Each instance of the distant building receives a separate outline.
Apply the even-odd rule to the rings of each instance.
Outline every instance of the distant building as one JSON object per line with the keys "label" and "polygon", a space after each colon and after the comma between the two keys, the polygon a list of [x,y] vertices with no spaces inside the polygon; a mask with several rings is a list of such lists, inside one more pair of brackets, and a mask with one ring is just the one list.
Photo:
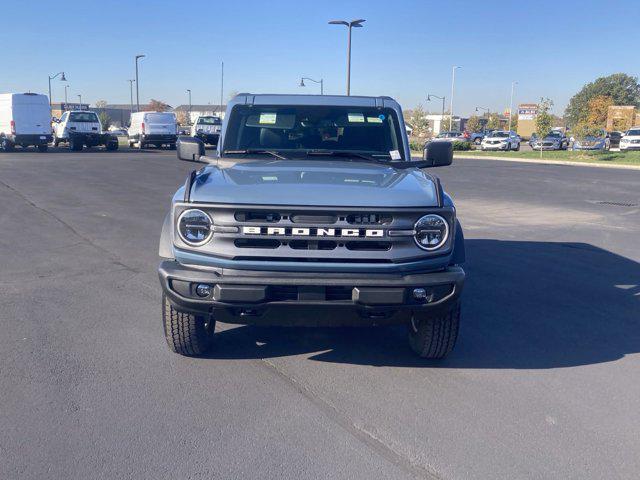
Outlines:
{"label": "distant building", "polygon": [[442,132],[447,131],[460,131],[461,123],[466,123],[466,119],[462,119],[454,115],[451,127],[450,129],[450,115],[434,114],[426,114],[426,119],[430,122],[431,126],[432,134],[435,136]]}
{"label": "distant building", "polygon": [[223,105],[222,108],[218,105],[207,104],[205,105],[192,104],[191,107],[188,105],[179,105],[173,109],[173,110],[179,118],[180,116],[179,114],[183,113],[188,115],[189,111],[191,112],[189,123],[193,123],[198,115],[206,115],[217,116],[224,119],[224,113],[226,109],[226,105]]}

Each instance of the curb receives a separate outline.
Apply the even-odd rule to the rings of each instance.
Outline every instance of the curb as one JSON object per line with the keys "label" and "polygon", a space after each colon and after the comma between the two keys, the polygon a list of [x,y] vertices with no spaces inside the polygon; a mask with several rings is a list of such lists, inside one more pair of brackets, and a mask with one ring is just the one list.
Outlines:
{"label": "curb", "polygon": [[606,168],[632,170],[640,171],[640,165],[608,164],[573,161],[551,160],[527,159],[492,156],[479,156],[460,154],[454,154],[454,159],[486,160],[504,161],[508,162],[523,163],[545,164],[554,165],[578,166],[583,167]]}

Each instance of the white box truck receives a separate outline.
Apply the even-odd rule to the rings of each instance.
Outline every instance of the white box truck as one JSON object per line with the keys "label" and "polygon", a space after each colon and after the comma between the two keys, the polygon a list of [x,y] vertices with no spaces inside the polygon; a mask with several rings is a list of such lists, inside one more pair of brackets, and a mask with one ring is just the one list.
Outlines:
{"label": "white box truck", "polygon": [[36,146],[40,152],[47,152],[48,144],[52,140],[51,111],[47,95],[31,93],[7,93],[0,95],[0,149],[4,151],[12,151],[16,145],[23,147]]}
{"label": "white box truck", "polygon": [[175,149],[177,137],[177,122],[175,113],[171,112],[148,112],[136,112],[131,115],[131,123],[128,132],[130,146],[136,144],[139,149],[143,149],[146,145],[154,145],[159,148],[163,145],[169,145],[170,148]]}

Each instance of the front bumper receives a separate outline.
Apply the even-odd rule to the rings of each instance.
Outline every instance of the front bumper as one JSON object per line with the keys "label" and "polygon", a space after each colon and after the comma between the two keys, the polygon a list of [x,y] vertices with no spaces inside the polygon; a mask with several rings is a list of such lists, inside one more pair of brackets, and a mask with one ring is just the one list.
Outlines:
{"label": "front bumper", "polygon": [[194,136],[198,138],[204,142],[204,143],[212,145],[217,145],[219,138],[220,133],[199,133]]}
{"label": "front bumper", "polygon": [[493,151],[508,150],[510,145],[506,144],[481,144],[481,150],[486,151]]}
{"label": "front bumper", "polygon": [[164,144],[175,144],[177,139],[177,134],[144,134],[141,138],[144,143],[148,143],[155,144],[153,143]]}
{"label": "front bumper", "polygon": [[[370,323],[402,323],[408,320],[415,311],[442,312],[458,300],[464,284],[465,272],[461,267],[453,266],[441,271],[403,275],[399,274],[367,274],[337,273],[320,275],[306,272],[275,272],[217,269],[203,269],[185,266],[173,260],[166,260],[159,265],[159,276],[162,289],[169,300],[177,309],[204,314],[215,312],[216,318],[229,323],[284,325],[318,325],[323,324],[336,325]],[[205,298],[199,297],[195,291],[198,284],[210,285],[211,293]],[[416,299],[413,294],[416,288],[425,289],[426,299]],[[289,315],[296,310],[300,315]],[[336,309],[340,310],[340,315],[336,315]]]}
{"label": "front bumper", "polygon": [[640,144],[625,144],[621,143],[619,147],[621,151],[626,150],[640,150]]}
{"label": "front bumper", "polygon": [[35,146],[42,145],[46,145],[52,141],[52,134],[45,134],[41,135],[35,134],[17,134],[15,135],[9,135],[7,138],[13,143],[18,145],[29,146],[33,145]]}

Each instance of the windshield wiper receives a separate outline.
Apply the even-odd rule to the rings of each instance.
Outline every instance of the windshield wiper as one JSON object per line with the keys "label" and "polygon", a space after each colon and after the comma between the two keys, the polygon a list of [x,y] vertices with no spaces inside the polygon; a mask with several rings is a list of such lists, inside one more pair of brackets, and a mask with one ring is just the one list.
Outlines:
{"label": "windshield wiper", "polygon": [[314,155],[323,156],[350,157],[350,160],[361,159],[361,160],[372,161],[378,163],[389,163],[386,159],[378,158],[376,157],[389,157],[388,155],[384,154],[375,155],[349,151],[321,150],[307,150],[305,155],[310,156]]}
{"label": "windshield wiper", "polygon": [[270,150],[258,149],[245,149],[243,150],[224,150],[223,153],[230,154],[267,154],[271,155],[276,158],[284,160],[288,160],[288,158],[275,151]]}

